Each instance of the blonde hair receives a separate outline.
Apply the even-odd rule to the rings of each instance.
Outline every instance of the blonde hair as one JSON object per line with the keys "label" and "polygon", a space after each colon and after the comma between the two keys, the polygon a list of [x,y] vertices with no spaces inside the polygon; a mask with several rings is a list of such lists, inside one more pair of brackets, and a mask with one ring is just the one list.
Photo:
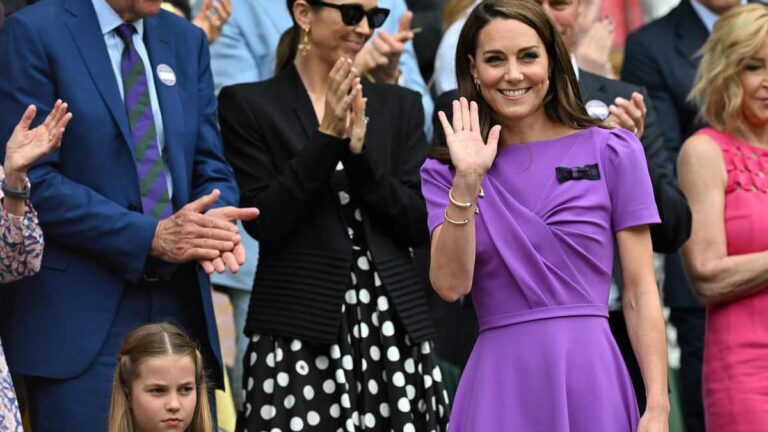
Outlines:
{"label": "blonde hair", "polygon": [[699,116],[716,129],[739,135],[743,134],[744,121],[742,111],[743,90],[739,81],[739,74],[747,60],[761,48],[768,36],[768,7],[755,3],[733,8],[719,18],[706,42],[699,52],[702,58],[689,99],[695,102],[699,108]]}
{"label": "blonde hair", "polygon": [[189,356],[195,364],[197,402],[192,420],[187,431],[192,432],[213,432],[213,425],[208,398],[206,378],[201,354],[195,345],[185,333],[177,327],[169,323],[145,324],[129,333],[123,341],[117,360],[113,381],[112,394],[108,425],[108,432],[138,432],[130,407],[129,396],[130,389],[139,372],[140,364],[148,358],[156,358],[170,355]]}

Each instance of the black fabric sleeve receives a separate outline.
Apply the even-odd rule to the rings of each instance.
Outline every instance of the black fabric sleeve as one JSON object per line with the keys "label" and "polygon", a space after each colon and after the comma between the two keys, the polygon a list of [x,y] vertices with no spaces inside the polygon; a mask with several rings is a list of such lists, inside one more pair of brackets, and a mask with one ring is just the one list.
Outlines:
{"label": "black fabric sleeve", "polygon": [[654,251],[667,254],[676,252],[689,237],[691,230],[691,214],[686,198],[680,189],[674,176],[664,144],[664,137],[651,98],[643,91],[643,96],[647,107],[645,129],[641,140],[643,144],[653,188],[655,199],[661,220],[660,224],[651,225],[650,228]]}
{"label": "black fabric sleeve", "polygon": [[419,247],[428,239],[426,209],[420,186],[420,169],[425,159],[428,147],[423,130],[424,116],[421,102],[415,93],[410,93],[413,97],[408,98],[408,103],[405,110],[405,142],[402,146],[398,168],[388,174],[376,161],[372,160],[370,152],[366,150],[359,154],[349,154],[346,165],[349,174],[352,190],[363,202],[370,218],[378,227],[385,229],[399,247]]}
{"label": "black fabric sleeve", "polygon": [[315,131],[308,142],[303,145],[296,157],[280,168],[276,165],[258,117],[249,106],[247,94],[238,87],[223,88],[219,98],[219,113],[226,157],[233,167],[240,187],[241,205],[258,207],[262,213],[256,219],[244,223],[245,230],[266,247],[278,247],[295,228],[309,211],[320,190],[327,186],[328,181],[341,157],[347,150],[349,141]]}

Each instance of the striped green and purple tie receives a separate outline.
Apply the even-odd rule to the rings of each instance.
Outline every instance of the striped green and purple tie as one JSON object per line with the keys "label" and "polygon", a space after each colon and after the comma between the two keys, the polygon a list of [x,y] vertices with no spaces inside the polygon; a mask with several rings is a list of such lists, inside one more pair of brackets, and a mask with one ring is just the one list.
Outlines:
{"label": "striped green and purple tie", "polygon": [[124,90],[124,97],[133,143],[143,209],[145,214],[158,218],[166,218],[172,214],[172,208],[168,188],[168,173],[160,151],[153,113],[151,104],[148,84],[144,63],[134,45],[132,38],[137,29],[131,24],[122,24],[116,28],[117,34],[125,44],[121,59],[121,72]]}

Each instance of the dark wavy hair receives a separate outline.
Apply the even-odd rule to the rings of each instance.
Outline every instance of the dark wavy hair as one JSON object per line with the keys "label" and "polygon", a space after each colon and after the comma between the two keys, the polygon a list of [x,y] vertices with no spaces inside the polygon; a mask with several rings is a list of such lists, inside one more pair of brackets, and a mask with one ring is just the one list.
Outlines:
{"label": "dark wavy hair", "polygon": [[[481,136],[486,140],[491,127],[498,122],[492,110],[476,87],[470,67],[470,57],[475,58],[479,33],[493,20],[516,20],[534,29],[544,45],[549,61],[550,84],[544,99],[544,111],[550,120],[578,129],[582,129],[597,125],[597,121],[589,116],[584,107],[576,76],[571,61],[570,55],[558,31],[541,6],[535,0],[485,0],[476,6],[469,15],[461,31],[457,46],[455,60],[459,96],[478,103]],[[447,147],[441,145],[433,148],[429,156],[444,162],[451,163]]]}

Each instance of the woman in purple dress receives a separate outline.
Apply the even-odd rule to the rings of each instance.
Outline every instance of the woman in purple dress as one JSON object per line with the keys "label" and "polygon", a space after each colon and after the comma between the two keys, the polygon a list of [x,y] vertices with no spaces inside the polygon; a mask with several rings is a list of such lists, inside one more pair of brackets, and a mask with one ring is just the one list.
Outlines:
{"label": "woman in purple dress", "polygon": [[[599,129],[583,108],[576,78],[565,46],[541,7],[532,0],[486,0],[472,11],[462,31],[455,56],[461,101],[454,101],[452,122],[439,113],[449,148],[435,154],[422,167],[422,189],[427,202],[432,240],[431,281],[440,296],[451,302],[470,292],[479,317],[480,334],[459,384],[448,431],[666,431],[668,415],[666,343],[658,291],[654,277],[648,224],[659,222],[642,146],[630,131]],[[618,247],[623,275],[623,303],[629,334],[644,377],[649,404],[640,418],[631,383],[608,326],[608,299],[615,241]]]}

